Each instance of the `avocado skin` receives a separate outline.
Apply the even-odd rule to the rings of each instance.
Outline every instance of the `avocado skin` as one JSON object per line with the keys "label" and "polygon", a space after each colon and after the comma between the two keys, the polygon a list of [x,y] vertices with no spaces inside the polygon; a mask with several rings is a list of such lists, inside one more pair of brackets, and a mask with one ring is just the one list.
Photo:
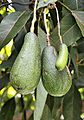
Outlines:
{"label": "avocado skin", "polygon": [[21,49],[19,54],[16,59],[11,70],[10,75],[10,81],[12,86],[16,89],[18,93],[23,94],[27,94],[31,92],[36,88],[38,84],[40,79],[41,67],[41,51],[39,43],[38,38],[34,33],[30,32],[26,34],[24,39],[24,43]]}
{"label": "avocado skin", "polygon": [[58,71],[55,67],[56,60],[57,56],[57,54],[53,46],[46,46],[48,47],[44,48],[42,56],[42,80],[44,87],[48,93],[52,96],[59,96],[57,97],[65,95],[69,90],[72,84],[72,82],[70,74],[68,70],[67,69],[66,67],[63,71]]}

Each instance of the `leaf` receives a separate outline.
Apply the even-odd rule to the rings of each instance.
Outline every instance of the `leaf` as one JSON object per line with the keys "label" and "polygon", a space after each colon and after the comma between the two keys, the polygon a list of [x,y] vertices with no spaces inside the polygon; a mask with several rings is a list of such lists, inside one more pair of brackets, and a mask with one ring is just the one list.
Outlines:
{"label": "leaf", "polygon": [[54,103],[54,97],[48,94],[47,97],[47,98],[46,102],[50,110],[52,111]]}
{"label": "leaf", "polygon": [[23,28],[14,39],[14,45],[17,52],[19,52],[22,46],[24,41],[24,37],[27,32],[25,28]]}
{"label": "leaf", "polygon": [[[38,86],[37,89],[37,93],[36,97],[37,95],[36,100],[36,110],[34,112],[34,120],[40,120],[42,115],[45,104],[47,96],[48,93],[47,93],[42,84],[42,81],[40,81]],[[43,30],[39,27],[38,28],[38,37],[41,48],[41,53],[46,45],[46,35]],[[39,113],[39,114],[38,115],[38,113]]]}
{"label": "leaf", "polygon": [[77,89],[73,84],[72,87],[69,92],[65,95],[64,99],[63,108],[64,112],[63,110],[64,117],[64,120],[80,120],[81,108],[81,100],[80,95]]}
{"label": "leaf", "polygon": [[42,84],[42,81],[40,81],[38,86],[37,89],[36,102],[36,108],[34,112],[34,120],[40,120],[42,115],[45,104],[47,96],[47,93]]}
{"label": "leaf", "polygon": [[[64,17],[67,14],[71,12],[71,10],[75,10],[78,9],[78,5],[79,5],[78,0],[63,0],[63,3],[64,5],[63,6],[66,6],[62,8],[62,13]],[[67,9],[66,8],[69,8],[69,10]],[[60,1],[62,1],[60,0]],[[65,7],[67,7],[65,8]]]}
{"label": "leaf", "polygon": [[0,65],[0,69],[5,68],[6,69],[7,68],[11,68],[17,56],[17,54],[15,50],[14,50],[11,55],[8,59],[9,60],[3,61]]}
{"label": "leaf", "polygon": [[76,79],[73,80],[73,81],[77,88],[83,88],[84,86],[84,75],[82,75]]}
{"label": "leaf", "polygon": [[62,101],[63,97],[54,97],[54,103],[52,111],[52,117],[56,120],[60,120],[61,112],[62,105]]}
{"label": "leaf", "polygon": [[84,59],[84,50],[82,53],[78,54],[78,59],[79,61]]}
{"label": "leaf", "polygon": [[9,81],[9,74],[6,74],[0,78],[0,90],[4,87],[8,85]]}
{"label": "leaf", "polygon": [[76,62],[78,58],[77,57],[78,53],[77,52],[77,48],[73,47],[71,47],[70,56],[72,60],[72,62],[74,66],[77,77],[79,74],[77,62]]}
{"label": "leaf", "polygon": [[79,10],[84,10],[84,0],[78,0],[79,5],[78,3],[79,7]]}
{"label": "leaf", "polygon": [[63,3],[72,10],[77,9],[78,9],[78,3],[79,5],[78,0],[63,0]]}
{"label": "leaf", "polygon": [[[13,4],[13,8],[14,7],[16,11],[20,11],[27,10],[29,11],[29,6],[27,5]],[[18,0],[11,0],[14,2],[24,4],[28,4],[29,2],[29,0],[22,0],[16,1]]]}
{"label": "leaf", "polygon": [[[83,75],[84,73],[84,63],[83,64],[79,65],[78,68],[79,69],[79,73]],[[83,57],[83,62],[84,62],[84,58]]]}
{"label": "leaf", "polygon": [[[62,18],[61,23],[61,33],[63,40],[64,43],[68,46],[72,45],[74,43],[82,37],[80,30],[74,21],[73,16],[72,18],[71,14],[68,14]],[[58,47],[59,41],[60,43],[58,35],[57,26],[56,27],[53,31],[51,35],[52,39],[52,41],[51,41],[54,46],[57,47]]]}
{"label": "leaf", "polygon": [[[56,2],[58,0],[39,0],[38,6],[37,9],[48,6],[50,4],[52,4]],[[45,1],[46,1],[46,2],[45,3]]]}
{"label": "leaf", "polygon": [[0,120],[12,120],[13,118],[14,113],[15,109],[15,101],[13,97],[12,99],[11,99],[5,103],[0,112]]}
{"label": "leaf", "polygon": [[[51,112],[48,106],[46,105],[45,105],[42,116],[41,120],[52,120],[52,117]],[[40,120],[40,119],[39,118],[39,120]]]}
{"label": "leaf", "polygon": [[47,46],[46,38],[46,34],[39,26],[38,31],[38,38],[40,43],[41,51],[41,53],[46,46]]}
{"label": "leaf", "polygon": [[78,47],[77,48],[79,53],[84,53],[84,37],[80,38],[82,39],[79,39],[78,43]]}
{"label": "leaf", "polygon": [[82,34],[84,38],[84,11],[72,11],[72,15],[74,16],[79,27],[82,33]]}
{"label": "leaf", "polygon": [[17,34],[23,27],[26,23],[27,21],[30,17],[29,13],[27,12],[29,11],[24,11],[22,12],[15,12],[8,15],[3,19],[0,25],[0,49],[6,45],[9,41],[17,35]]}

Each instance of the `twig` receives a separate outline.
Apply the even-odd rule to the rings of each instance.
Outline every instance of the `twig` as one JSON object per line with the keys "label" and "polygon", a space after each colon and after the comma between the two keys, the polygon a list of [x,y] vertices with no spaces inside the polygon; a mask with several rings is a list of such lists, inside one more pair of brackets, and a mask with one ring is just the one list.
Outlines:
{"label": "twig", "polygon": [[44,12],[44,22],[47,35],[47,43],[49,47],[50,45],[50,35],[47,24],[46,19],[46,11],[47,9],[45,7]]}
{"label": "twig", "polygon": [[32,23],[30,30],[32,32],[34,32],[34,25],[36,21],[36,9],[38,0],[35,0],[34,11],[34,13]]}
{"label": "twig", "polygon": [[6,2],[0,6],[1,9],[2,7],[7,6],[13,4],[17,4],[22,6],[26,6],[32,4],[32,2],[26,3],[13,2],[7,3],[9,2]]}
{"label": "twig", "polygon": [[56,8],[57,19],[58,25],[57,23],[58,27],[58,34],[61,44],[62,42],[62,38],[61,33],[60,29],[61,30],[59,18],[59,15],[58,10],[55,4],[54,3],[55,10]]}

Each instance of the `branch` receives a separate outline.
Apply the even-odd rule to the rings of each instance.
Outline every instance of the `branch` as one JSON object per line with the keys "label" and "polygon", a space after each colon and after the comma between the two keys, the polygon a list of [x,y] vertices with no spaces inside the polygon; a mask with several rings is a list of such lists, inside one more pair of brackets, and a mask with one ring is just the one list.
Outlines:
{"label": "branch", "polygon": [[36,9],[38,1],[39,0],[35,0],[34,11],[32,23],[30,30],[32,32],[34,32],[34,25],[36,21]]}

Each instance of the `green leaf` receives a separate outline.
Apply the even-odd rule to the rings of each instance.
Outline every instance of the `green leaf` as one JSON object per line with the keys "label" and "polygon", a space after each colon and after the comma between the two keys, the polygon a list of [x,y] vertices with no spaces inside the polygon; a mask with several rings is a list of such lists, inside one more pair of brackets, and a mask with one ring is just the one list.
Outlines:
{"label": "green leaf", "polygon": [[84,88],[84,75],[82,75],[76,79],[73,80],[74,84],[79,88]]}
{"label": "green leaf", "polygon": [[64,117],[64,120],[80,120],[81,108],[81,100],[80,95],[76,87],[74,86],[73,85],[69,92],[65,95],[64,99],[63,108],[64,112],[63,110]]}
{"label": "green leaf", "polygon": [[78,47],[77,48],[79,53],[84,53],[84,37],[80,38],[82,39],[79,39],[78,43]]}
{"label": "green leaf", "polygon": [[14,113],[15,109],[15,101],[13,97],[12,99],[11,99],[5,103],[0,112],[0,120],[12,120],[13,118]]}
{"label": "green leaf", "polygon": [[58,0],[39,0],[38,6],[37,9],[48,6],[50,4],[52,4],[56,2]]}
{"label": "green leaf", "polygon": [[[42,84],[42,81],[40,81],[38,86],[37,89],[36,102],[36,109],[34,113],[34,120],[40,120],[42,115],[45,104],[47,98],[47,94],[48,94],[44,88]],[[38,37],[40,44],[41,48],[41,52],[42,52],[47,43],[46,42],[46,35],[43,30],[39,27],[38,28]],[[39,113],[39,114],[38,115],[38,113]]]}
{"label": "green leaf", "polygon": [[75,47],[71,47],[70,54],[70,56],[72,60],[73,66],[74,64],[75,71],[78,77],[79,74],[78,67],[78,66],[76,62],[77,60],[77,56],[78,52],[77,54],[77,48]]}
{"label": "green leaf", "polygon": [[54,103],[54,97],[48,94],[46,103],[47,103],[48,106],[51,111],[52,111]]}
{"label": "green leaf", "polygon": [[[46,105],[45,105],[42,116],[41,120],[52,120],[52,117],[51,112],[48,106]],[[39,120],[40,120],[40,119],[39,118]]]}
{"label": "green leaf", "polygon": [[79,27],[82,33],[82,34],[84,38],[84,11],[72,11],[72,15],[74,16]]}
{"label": "green leaf", "polygon": [[73,9],[78,9],[78,3],[79,5],[78,0],[63,0],[63,3],[72,10],[72,9],[75,10]]}
{"label": "green leaf", "polygon": [[60,120],[61,113],[62,101],[63,97],[54,97],[54,103],[52,111],[52,117],[56,120]]}
{"label": "green leaf", "polygon": [[14,45],[17,52],[19,52],[20,51],[24,41],[24,37],[27,32],[25,28],[23,28],[14,39]]}
{"label": "green leaf", "polygon": [[3,75],[0,79],[0,90],[4,87],[8,85],[9,81],[9,74],[7,74]]}
{"label": "green leaf", "polygon": [[79,72],[80,74],[84,75],[84,57],[83,59],[83,64],[82,64],[78,66]]}
{"label": "green leaf", "polygon": [[16,36],[19,31],[23,28],[27,21],[30,17],[29,13],[27,12],[29,11],[25,11],[21,12],[15,12],[8,15],[3,19],[0,25],[0,49],[5,46],[8,42]]}
{"label": "green leaf", "polygon": [[84,59],[84,50],[82,53],[78,54],[78,57],[79,61]]}
{"label": "green leaf", "polygon": [[[75,22],[72,16],[70,15],[72,14],[68,14],[62,18],[61,23],[61,33],[63,40],[64,43],[68,46],[72,45],[74,43],[78,40],[81,39],[79,38],[83,36],[82,35],[79,28],[78,27]],[[58,45],[60,41],[59,40],[57,26],[56,27],[53,31],[51,35],[52,39],[52,41],[51,41],[54,46],[58,47]]]}
{"label": "green leaf", "polygon": [[17,56],[17,54],[15,50],[14,50],[10,57],[5,61],[3,61],[0,65],[0,69],[5,68],[6,69],[7,68],[11,68]]}
{"label": "green leaf", "polygon": [[[13,8],[14,7],[16,11],[20,11],[27,10],[29,11],[29,6],[27,5],[13,4]],[[27,4],[29,3],[29,0],[22,0],[16,1],[18,0],[11,0],[16,3]]]}
{"label": "green leaf", "polygon": [[[63,0],[63,8],[62,8],[62,15],[65,16],[66,14],[69,14],[71,12],[71,10],[75,10],[78,9],[78,4],[80,4],[78,3],[78,0]],[[69,8],[69,10],[65,8]],[[59,0],[58,0],[59,1]],[[60,1],[61,1],[61,0]],[[61,3],[61,2],[60,3]]]}
{"label": "green leaf", "polygon": [[41,53],[46,46],[47,46],[46,38],[46,34],[39,26],[38,31],[38,38],[40,43],[41,51]]}
{"label": "green leaf", "polygon": [[79,7],[79,10],[84,10],[84,0],[78,0],[79,5],[78,3]]}
{"label": "green leaf", "polygon": [[[36,108],[34,112],[34,120],[40,120],[42,115],[45,104],[47,96],[47,93],[42,84],[42,81],[40,81],[38,86],[37,89],[36,102]],[[46,118],[46,120],[47,120],[47,119]]]}

